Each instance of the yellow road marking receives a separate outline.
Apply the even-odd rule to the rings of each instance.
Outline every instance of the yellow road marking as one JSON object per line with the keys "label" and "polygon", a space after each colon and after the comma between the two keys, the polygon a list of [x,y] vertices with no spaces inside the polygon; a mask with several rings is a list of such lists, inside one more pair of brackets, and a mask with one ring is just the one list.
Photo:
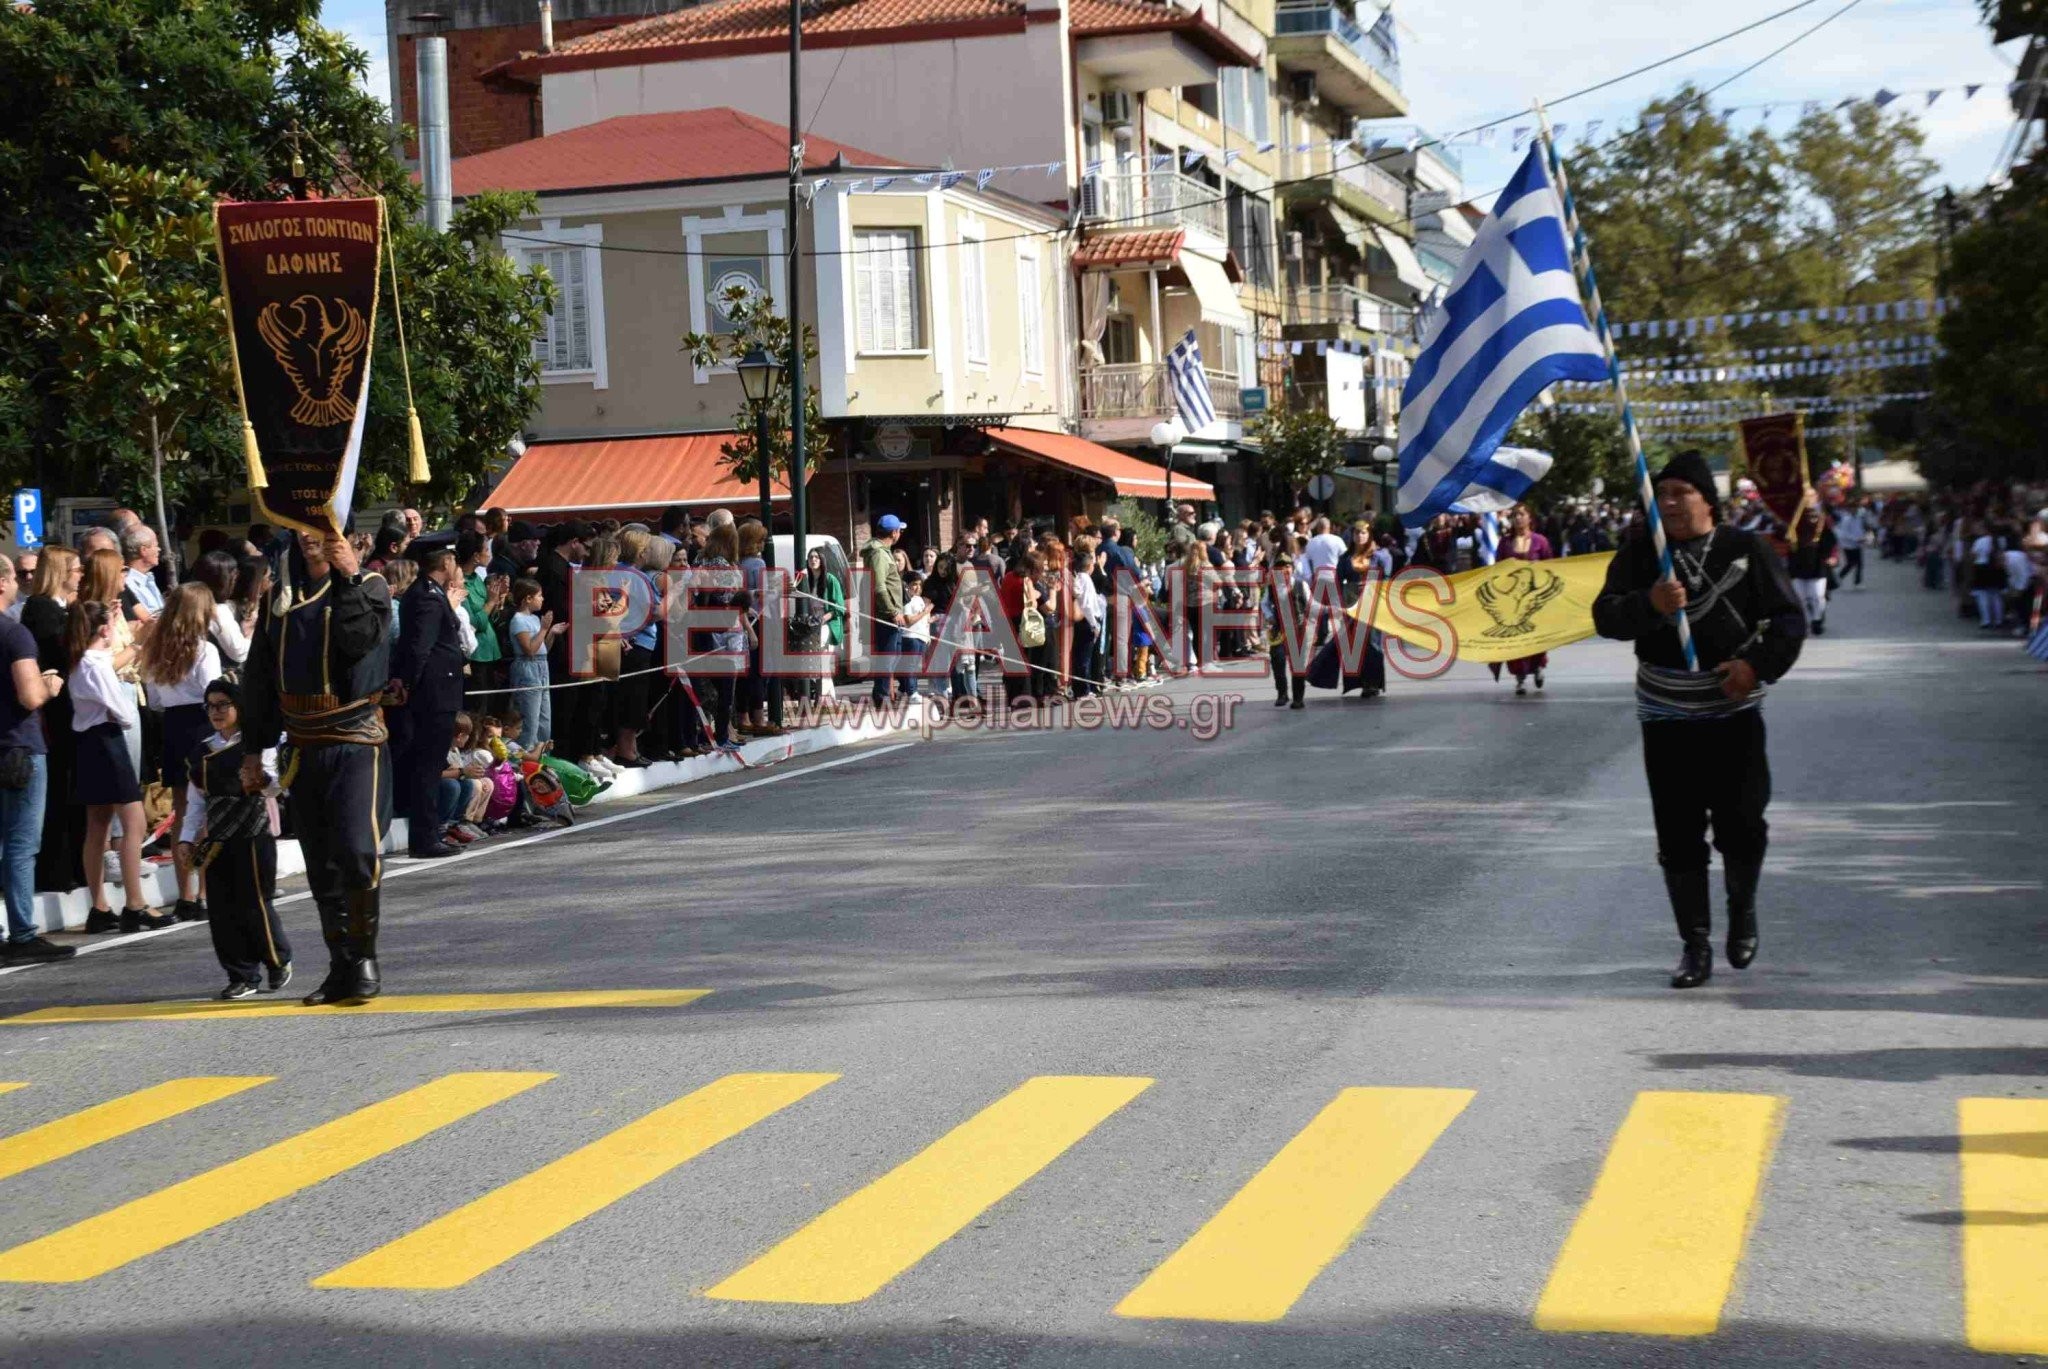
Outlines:
{"label": "yellow road marking", "polygon": [[1541,1330],[1699,1336],[1714,1332],[1736,1274],[1782,1118],[1784,1100],[1773,1096],[1719,1093],[1641,1092],[1617,1133],[1593,1190],[1559,1255],[1535,1312],[1534,1324]]}
{"label": "yellow road marking", "polygon": [[1962,1250],[1966,1334],[1970,1347],[1979,1351],[2006,1354],[2048,1354],[2048,1101],[1967,1097],[1958,1102],[1963,1209]]}
{"label": "yellow road marking", "polygon": [[1117,1306],[1116,1314],[1136,1318],[1169,1318],[1234,1322],[1273,1322],[1284,1316],[1319,1274],[1354,1241],[1378,1205],[1413,1168],[1474,1096],[1469,1090],[1359,1087],[1344,1090],[1226,1203],[1220,1211]]}
{"label": "yellow road marking", "polygon": [[313,1281],[317,1287],[435,1289],[458,1287],[565,1230],[707,1150],[835,1080],[835,1074],[763,1073],[728,1075]]}
{"label": "yellow road marking", "polygon": [[0,1138],[0,1179],[4,1179],[270,1081],[265,1077],[196,1077],[171,1080],[71,1114],[13,1136]]}
{"label": "yellow road marking", "polygon": [[0,1282],[33,1283],[76,1282],[96,1277],[328,1179],[554,1077],[546,1073],[494,1072],[448,1075],[51,1234],[0,1253]]}
{"label": "yellow road marking", "polygon": [[866,1299],[910,1268],[1039,1171],[1150,1085],[1150,1078],[1047,1076],[1033,1078],[947,1134],[916,1156],[844,1200],[708,1292],[718,1299],[842,1305]]}
{"label": "yellow road marking", "polygon": [[297,1002],[193,1000],[130,1004],[52,1007],[0,1019],[0,1025],[154,1020],[231,1019],[338,1016],[401,1013],[439,1013],[624,1007],[649,1008],[685,1006],[710,994],[709,989],[632,990],[384,995],[357,1006],[309,1007]]}
{"label": "yellow road marking", "polygon": [[0,1081],[0,1096],[30,1086],[25,1082],[14,1082]]}

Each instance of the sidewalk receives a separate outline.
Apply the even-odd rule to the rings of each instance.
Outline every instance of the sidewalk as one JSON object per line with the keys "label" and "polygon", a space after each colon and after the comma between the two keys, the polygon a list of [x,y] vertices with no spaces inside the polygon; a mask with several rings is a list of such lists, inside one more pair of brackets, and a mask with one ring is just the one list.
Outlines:
{"label": "sidewalk", "polygon": [[[624,772],[588,805],[576,810],[581,814],[630,797],[738,773],[746,769],[773,765],[798,757],[902,733],[918,733],[920,724],[914,717],[898,725],[871,718],[854,725],[802,729],[781,737],[758,738],[744,744],[739,753],[721,753]],[[82,887],[62,894],[44,893],[37,895],[37,918],[46,932],[83,930],[90,910],[90,896]],[[172,865],[167,861],[160,865],[144,862],[143,879],[151,905],[167,911],[177,898]],[[297,840],[282,840],[278,846],[277,873],[280,881],[304,874],[304,860]],[[408,847],[408,823],[398,816],[386,834],[385,852],[402,854]],[[110,852],[108,883],[110,901],[119,891],[119,875]]]}

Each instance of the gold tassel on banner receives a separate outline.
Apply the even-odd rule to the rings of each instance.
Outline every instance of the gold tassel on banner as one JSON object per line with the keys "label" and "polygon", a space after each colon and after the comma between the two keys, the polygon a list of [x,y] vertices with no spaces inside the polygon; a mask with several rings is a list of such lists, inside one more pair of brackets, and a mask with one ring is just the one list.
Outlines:
{"label": "gold tassel on banner", "polygon": [[401,356],[401,369],[407,396],[410,461],[408,480],[411,484],[422,485],[430,482],[431,474],[427,460],[423,431],[414,403],[404,331],[398,269],[393,234],[385,232],[384,245],[389,262],[392,285],[393,318]]}
{"label": "gold tassel on banner", "polygon": [[414,484],[425,484],[431,479],[422,427],[416,410],[408,407],[408,418],[410,445],[410,463],[409,481]]}
{"label": "gold tassel on banner", "polygon": [[243,426],[243,438],[249,488],[253,490],[261,490],[268,487],[267,475],[263,465],[257,436],[252,424],[245,419]]}

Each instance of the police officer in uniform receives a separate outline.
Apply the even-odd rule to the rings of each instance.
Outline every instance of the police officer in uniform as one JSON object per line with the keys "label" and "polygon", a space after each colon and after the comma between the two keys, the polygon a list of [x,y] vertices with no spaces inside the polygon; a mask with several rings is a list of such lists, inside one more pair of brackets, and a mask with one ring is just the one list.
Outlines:
{"label": "police officer in uniform", "polygon": [[380,907],[381,850],[392,812],[392,777],[381,698],[389,677],[391,595],[381,575],[363,572],[345,537],[300,533],[286,558],[277,593],[259,622],[244,670],[243,724],[249,750],[243,765],[244,791],[257,793],[264,785],[260,751],[282,732],[287,754],[279,761],[331,965],[325,981],[303,1001],[309,1005],[361,1003],[381,991],[376,952]]}
{"label": "police officer in uniform", "polygon": [[[1727,960],[1738,970],[1752,962],[1758,946],[1756,894],[1767,842],[1770,779],[1760,707],[1765,688],[1792,668],[1806,637],[1806,620],[1782,562],[1766,537],[1718,521],[1718,490],[1702,454],[1688,450],[1674,457],[1655,478],[1657,502],[1672,552],[1675,578],[1663,580],[1653,540],[1642,530],[1617,550],[1592,613],[1600,635],[1634,642],[1638,661],[1636,695],[1661,866],[1684,951],[1670,982],[1677,988],[1693,988],[1709,980],[1713,968],[1708,830],[1722,855],[1728,906]],[[1688,671],[1675,620],[1682,611],[1688,621],[1700,670]]]}

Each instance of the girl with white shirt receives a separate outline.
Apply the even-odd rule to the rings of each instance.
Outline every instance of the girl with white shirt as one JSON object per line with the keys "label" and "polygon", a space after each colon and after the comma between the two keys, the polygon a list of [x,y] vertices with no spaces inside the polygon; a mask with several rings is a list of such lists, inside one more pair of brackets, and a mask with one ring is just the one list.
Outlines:
{"label": "girl with white shirt", "polygon": [[[162,712],[160,775],[172,794],[176,821],[182,825],[186,806],[188,760],[212,730],[204,706],[207,687],[222,676],[222,655],[210,636],[215,622],[215,598],[205,584],[197,580],[177,586],[166,600],[140,658],[140,669],[150,706]],[[199,896],[199,875],[182,852],[174,856],[179,894],[172,914],[177,921],[204,921],[206,914]]]}
{"label": "girl with white shirt", "polygon": [[223,670],[238,669],[246,658],[249,647],[249,634],[244,630],[242,607],[234,602],[233,593],[241,573],[238,559],[228,552],[215,550],[200,557],[193,567],[194,580],[210,590],[213,600],[212,618],[209,627],[209,638],[218,649]]}
{"label": "girl with white shirt", "polygon": [[[125,738],[139,729],[139,715],[132,686],[120,678],[114,662],[116,611],[101,601],[89,600],[71,605],[67,637],[74,664],[69,689],[73,703],[72,725],[77,741],[74,798],[86,807],[87,825],[82,868],[91,900],[87,932],[136,931],[171,926],[175,920],[148,907],[143,889],[140,854],[144,831],[142,793]],[[104,901],[104,872],[109,830],[116,817],[120,822],[120,863],[126,903],[117,918]]]}

